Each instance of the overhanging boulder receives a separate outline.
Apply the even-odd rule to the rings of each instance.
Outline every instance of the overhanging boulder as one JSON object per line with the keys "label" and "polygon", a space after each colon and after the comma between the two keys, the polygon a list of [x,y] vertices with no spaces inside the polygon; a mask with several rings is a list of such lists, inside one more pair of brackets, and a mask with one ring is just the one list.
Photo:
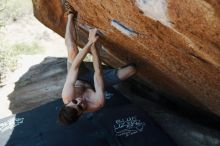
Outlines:
{"label": "overhanging boulder", "polygon": [[[134,61],[138,67],[137,77],[142,82],[161,92],[174,97],[183,99],[194,105],[216,114],[220,115],[220,0],[185,0],[181,1],[169,0],[80,0],[68,0],[79,14],[78,25],[82,29],[78,29],[79,38],[78,43],[82,46],[87,40],[87,33],[83,29],[86,25],[98,28],[102,34],[100,38],[99,52],[103,61],[111,66],[118,67]],[[64,11],[61,0],[33,0],[34,14],[42,23],[62,36],[64,36],[66,22],[67,18],[64,15]]]}

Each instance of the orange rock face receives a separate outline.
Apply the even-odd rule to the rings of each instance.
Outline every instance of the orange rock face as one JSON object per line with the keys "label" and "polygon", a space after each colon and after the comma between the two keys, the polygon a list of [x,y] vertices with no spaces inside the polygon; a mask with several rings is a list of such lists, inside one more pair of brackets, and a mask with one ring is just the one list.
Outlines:
{"label": "orange rock face", "polygon": [[[138,65],[137,77],[155,89],[168,95],[183,99],[197,106],[214,113],[220,115],[220,0],[183,0],[179,1],[171,0],[68,0],[79,15],[78,22],[78,26],[86,25],[98,28],[102,34],[100,38],[100,43],[99,50],[103,61],[111,66],[118,67],[127,63],[134,62]],[[34,10],[35,16],[45,25],[61,35],[64,36],[66,20],[62,6],[61,0],[33,0]],[[80,29],[78,30],[79,34],[79,42],[81,46],[86,42],[86,33]]]}

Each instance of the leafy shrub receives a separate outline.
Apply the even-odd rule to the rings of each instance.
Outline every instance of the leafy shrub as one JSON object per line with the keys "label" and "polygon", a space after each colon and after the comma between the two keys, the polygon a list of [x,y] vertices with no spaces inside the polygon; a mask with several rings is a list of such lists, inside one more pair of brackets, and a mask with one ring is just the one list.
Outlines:
{"label": "leafy shrub", "polygon": [[44,51],[41,46],[40,46],[35,42],[31,42],[33,43],[19,43],[15,44],[8,48],[3,50],[0,50],[0,85],[1,85],[4,79],[5,77],[6,79],[6,75],[9,71],[12,72],[18,67],[19,63],[19,55],[30,55],[43,52]]}
{"label": "leafy shrub", "polygon": [[32,5],[32,1],[30,0],[0,0],[0,27],[4,25],[10,24],[11,23],[26,15],[29,15],[33,10]]}

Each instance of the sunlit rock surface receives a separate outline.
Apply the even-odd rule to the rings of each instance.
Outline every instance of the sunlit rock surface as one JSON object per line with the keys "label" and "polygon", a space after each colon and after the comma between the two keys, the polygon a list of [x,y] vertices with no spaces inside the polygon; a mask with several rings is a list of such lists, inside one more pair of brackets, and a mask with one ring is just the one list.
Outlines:
{"label": "sunlit rock surface", "polygon": [[[79,44],[82,45],[87,41],[86,38],[87,33],[81,30],[85,29],[87,25],[98,28],[102,33],[99,47],[102,59],[106,63],[114,67],[118,67],[127,63],[134,62],[138,65],[138,70],[137,79],[160,92],[173,97],[185,100],[190,103],[220,116],[220,0],[183,0],[179,1],[171,0],[69,0],[74,9],[78,12],[79,16],[77,25],[82,29],[78,29],[79,35]],[[59,34],[64,36],[66,20],[61,0],[33,0],[34,10],[35,16],[45,25]]]}

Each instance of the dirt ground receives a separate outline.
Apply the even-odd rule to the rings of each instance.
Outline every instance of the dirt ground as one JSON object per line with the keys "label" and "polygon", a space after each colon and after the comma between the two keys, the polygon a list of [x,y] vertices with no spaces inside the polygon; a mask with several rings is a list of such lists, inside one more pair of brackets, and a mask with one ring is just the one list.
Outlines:
{"label": "dirt ground", "polygon": [[18,68],[18,69],[13,72],[8,73],[6,81],[6,85],[0,88],[0,119],[10,115],[13,113],[9,110],[10,101],[8,99],[8,95],[13,92],[15,86],[15,82],[32,66],[38,64],[43,61],[45,57],[66,57],[67,54],[64,42],[64,39],[46,27],[37,20],[32,14],[29,15],[24,17],[23,18],[18,20],[11,24],[4,27],[0,30],[2,36],[4,36],[2,41],[5,42],[11,43],[22,42],[28,43],[29,42],[37,42],[38,45],[42,47],[44,51],[38,54],[34,55],[24,55],[20,56],[20,61],[19,59],[20,64]]}

